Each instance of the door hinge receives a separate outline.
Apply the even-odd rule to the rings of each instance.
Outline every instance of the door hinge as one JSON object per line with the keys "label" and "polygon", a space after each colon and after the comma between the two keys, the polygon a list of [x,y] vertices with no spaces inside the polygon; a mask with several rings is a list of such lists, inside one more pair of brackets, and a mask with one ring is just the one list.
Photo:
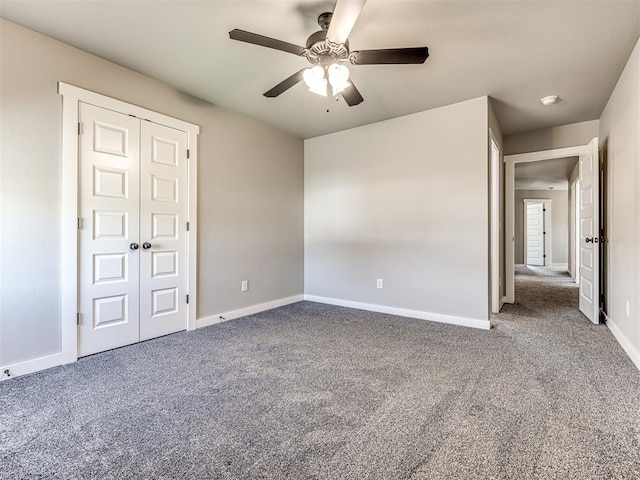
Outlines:
{"label": "door hinge", "polygon": [[190,229],[190,223],[188,222],[186,222],[186,231],[189,231]]}
{"label": "door hinge", "polygon": [[76,315],[76,323],[78,327],[80,324],[81,313],[80,315],[79,311]]}
{"label": "door hinge", "polygon": [[189,304],[189,296],[187,293],[186,298],[186,303]]}
{"label": "door hinge", "polygon": [[81,135],[82,133],[82,123],[80,122],[78,122],[78,135]]}
{"label": "door hinge", "polygon": [[187,149],[187,159],[191,158],[190,157],[190,151],[191,150]]}
{"label": "door hinge", "polygon": [[81,230],[82,226],[81,217],[77,217],[77,229],[80,230]]}
{"label": "door hinge", "polygon": [[546,258],[546,254],[543,254],[543,258]]}

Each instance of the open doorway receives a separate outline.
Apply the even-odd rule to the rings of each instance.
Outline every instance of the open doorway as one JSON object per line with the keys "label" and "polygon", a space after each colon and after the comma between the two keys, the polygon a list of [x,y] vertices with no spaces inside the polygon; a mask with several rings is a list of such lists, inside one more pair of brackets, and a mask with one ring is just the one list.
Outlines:
{"label": "open doorway", "polygon": [[570,198],[569,179],[576,174],[578,159],[575,155],[570,157],[518,164],[514,168],[515,233],[515,265],[527,265],[543,267],[550,267],[569,272],[570,236],[575,226],[570,225]]}
{"label": "open doorway", "polygon": [[[551,256],[549,265],[534,268],[551,268],[556,273],[561,272],[570,282],[572,273],[579,279],[579,309],[594,323],[599,323],[600,291],[600,222],[599,197],[598,140],[594,139],[588,145],[537,152],[505,156],[505,175],[506,303],[515,303],[515,269],[536,261],[526,258],[524,219],[527,204],[535,205],[542,199],[553,199],[554,210],[561,211],[561,230],[554,229],[551,252],[545,250],[542,254]],[[547,182],[558,180],[562,184],[536,183],[530,182]],[[521,226],[516,224],[520,214],[523,218]],[[520,193],[528,188],[528,193]],[[522,186],[525,181],[531,183]],[[524,199],[532,200],[528,204]]]}
{"label": "open doorway", "polygon": [[600,177],[599,200],[599,278],[600,314],[600,321],[605,323],[608,319],[608,266],[609,262],[608,221],[608,139],[605,139],[602,146],[599,151],[599,173]]}

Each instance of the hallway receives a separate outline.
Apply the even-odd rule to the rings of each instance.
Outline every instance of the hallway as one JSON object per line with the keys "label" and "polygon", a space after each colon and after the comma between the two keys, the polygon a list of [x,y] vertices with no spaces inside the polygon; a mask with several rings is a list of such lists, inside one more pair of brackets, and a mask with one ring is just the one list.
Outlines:
{"label": "hallway", "polygon": [[523,266],[517,266],[515,272],[516,287],[515,292],[516,303],[512,305],[505,305],[502,313],[527,316],[534,312],[541,317],[558,318],[575,322],[590,324],[587,318],[579,312],[578,302],[579,286],[570,276],[568,272],[547,267]]}

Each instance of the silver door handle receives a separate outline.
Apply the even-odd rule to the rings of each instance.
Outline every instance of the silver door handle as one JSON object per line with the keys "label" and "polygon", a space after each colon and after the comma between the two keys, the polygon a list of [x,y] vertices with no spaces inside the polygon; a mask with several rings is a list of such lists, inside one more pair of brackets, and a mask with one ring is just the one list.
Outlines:
{"label": "silver door handle", "polygon": [[129,247],[131,251],[135,251],[139,248],[139,244],[134,242],[132,243],[131,243]]}
{"label": "silver door handle", "polygon": [[143,250],[148,250],[153,246],[148,242],[144,242],[142,246]]}

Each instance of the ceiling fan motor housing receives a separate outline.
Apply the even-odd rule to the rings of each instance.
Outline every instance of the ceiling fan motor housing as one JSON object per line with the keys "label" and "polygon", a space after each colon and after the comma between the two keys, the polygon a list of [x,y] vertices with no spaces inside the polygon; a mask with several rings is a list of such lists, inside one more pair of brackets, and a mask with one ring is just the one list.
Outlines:
{"label": "ceiling fan motor housing", "polygon": [[347,40],[344,44],[336,44],[326,39],[327,34],[327,30],[321,30],[314,33],[307,39],[306,46],[308,53],[305,55],[309,62],[315,65],[327,66],[333,63],[340,63],[346,61],[349,56],[349,44]]}

